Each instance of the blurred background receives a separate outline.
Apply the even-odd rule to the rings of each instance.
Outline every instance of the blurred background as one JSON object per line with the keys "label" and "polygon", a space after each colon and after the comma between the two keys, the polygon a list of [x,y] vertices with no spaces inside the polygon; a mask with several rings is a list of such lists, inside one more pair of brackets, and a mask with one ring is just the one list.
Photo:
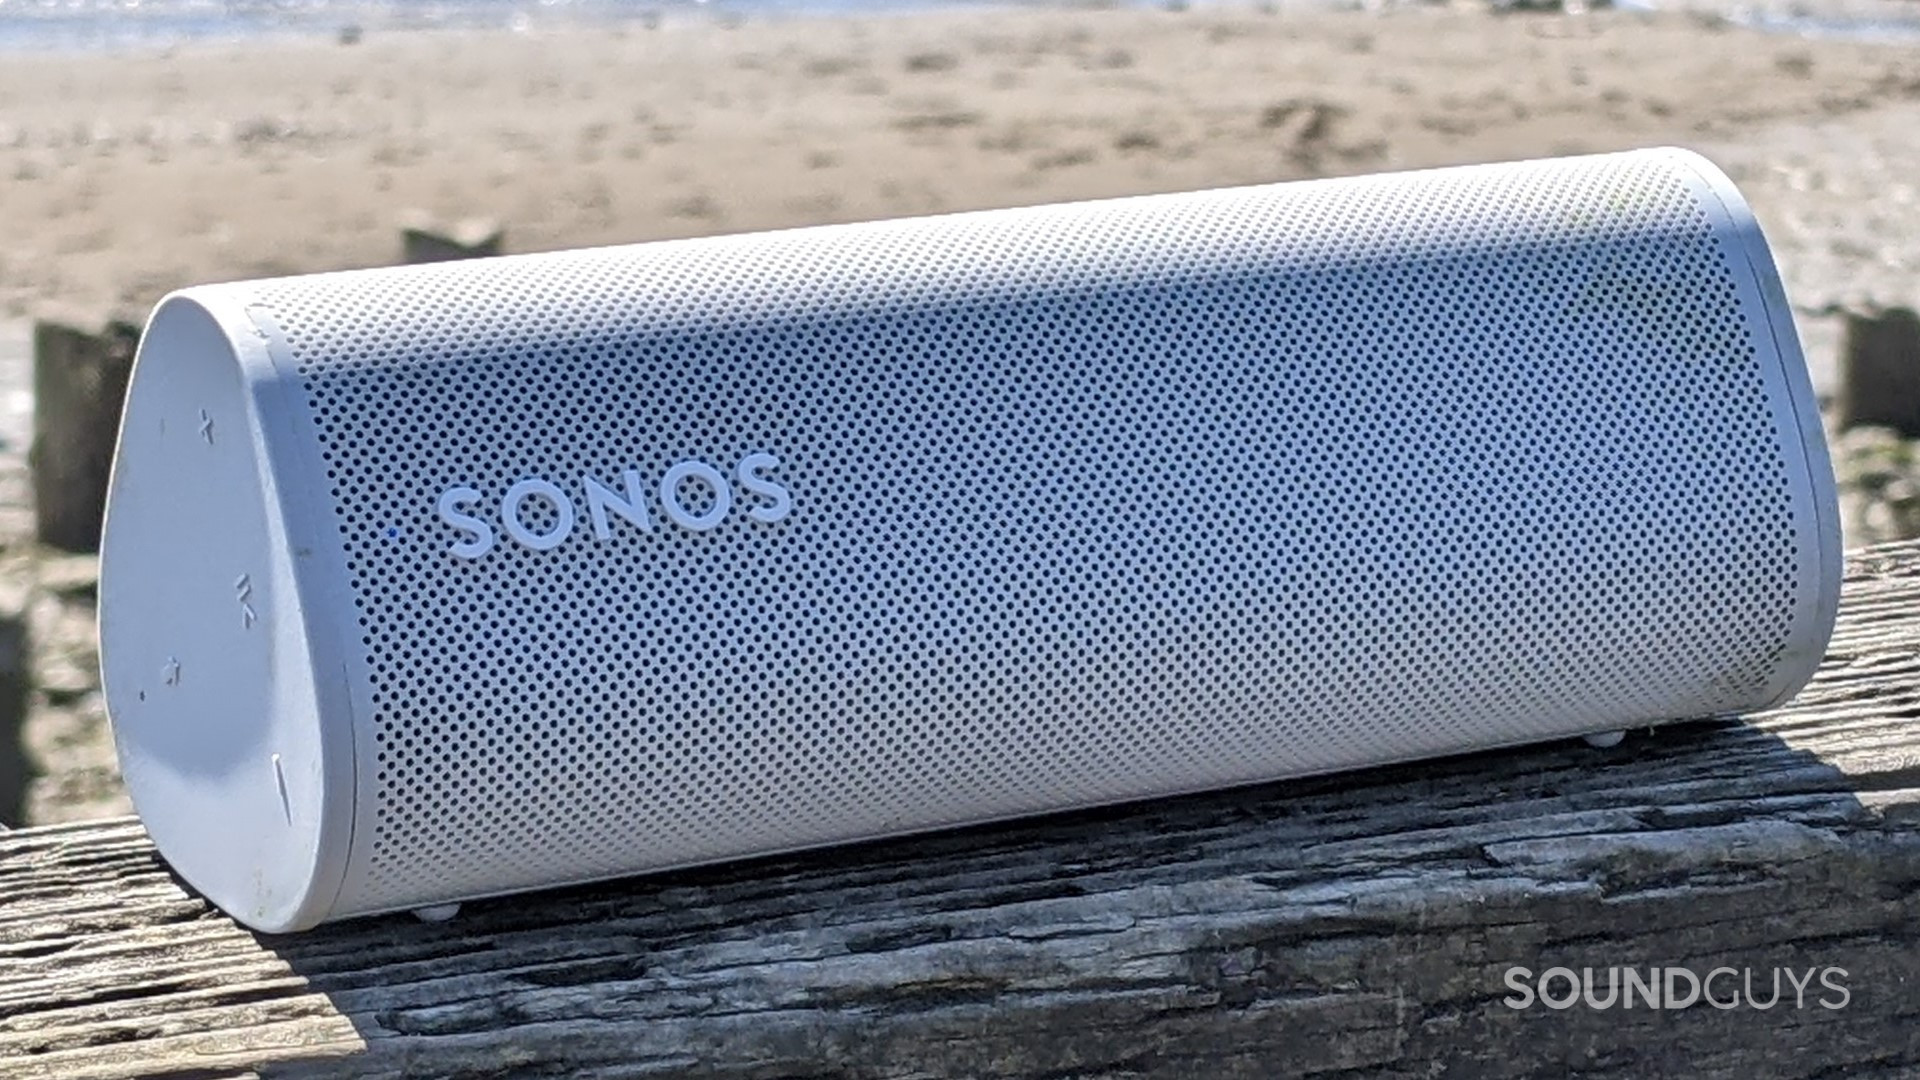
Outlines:
{"label": "blurred background", "polygon": [[1920,182],[1920,0],[1680,0],[1403,3],[1390,0],[1111,4],[735,0],[638,4],[599,0],[259,0],[0,0],[0,824],[48,823],[126,813],[95,669],[93,545],[127,364],[147,309],[168,290],[205,281],[1119,195],[1668,144],[1694,147],[1719,163],[1745,191],[1776,250],[1824,406],[1849,546],[1920,535]]}

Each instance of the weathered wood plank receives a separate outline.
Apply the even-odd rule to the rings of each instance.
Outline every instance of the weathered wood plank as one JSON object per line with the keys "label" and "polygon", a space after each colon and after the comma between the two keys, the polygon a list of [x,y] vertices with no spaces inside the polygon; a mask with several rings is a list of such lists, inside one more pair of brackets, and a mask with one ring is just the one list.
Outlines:
{"label": "weathered wood plank", "polygon": [[[24,1077],[432,1075],[989,1076],[1565,1075],[1756,1077],[1920,1074],[1920,583],[1920,544],[1857,551],[1850,559],[1842,620],[1819,678],[1792,706],[1748,721],[1667,726],[1602,752],[1571,744],[1516,750],[478,904],[447,925],[383,917],[281,938],[247,933],[179,889],[131,818],[0,835],[0,1075]],[[1504,974],[1512,965],[1710,969],[1845,968],[1846,1008],[1784,1002],[1771,1009],[1510,1008]]]}

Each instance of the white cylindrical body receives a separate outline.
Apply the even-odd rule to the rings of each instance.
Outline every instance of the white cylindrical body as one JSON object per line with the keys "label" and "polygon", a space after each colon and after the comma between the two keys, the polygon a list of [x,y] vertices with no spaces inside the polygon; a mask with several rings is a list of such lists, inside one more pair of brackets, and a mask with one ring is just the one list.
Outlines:
{"label": "white cylindrical body", "polygon": [[1666,150],[1064,205],[191,288],[166,299],[152,317],[134,370],[103,542],[101,637],[105,687],[128,787],[160,849],[186,879],[242,921],[266,930],[696,863],[1766,707],[1796,692],[1822,656],[1836,606],[1840,555],[1833,483],[1807,374],[1775,270],[1748,210],[1723,176],[1693,154]]}

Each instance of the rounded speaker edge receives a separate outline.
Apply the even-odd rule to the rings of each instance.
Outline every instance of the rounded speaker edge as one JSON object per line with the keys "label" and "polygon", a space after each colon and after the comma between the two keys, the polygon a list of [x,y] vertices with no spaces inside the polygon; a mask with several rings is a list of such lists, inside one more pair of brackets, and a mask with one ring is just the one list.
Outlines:
{"label": "rounded speaker edge", "polygon": [[328,918],[344,869],[352,806],[351,733],[329,723],[321,703],[306,600],[295,562],[311,541],[288,530],[284,486],[262,411],[279,393],[262,339],[226,288],[209,287],[174,293],[155,307],[136,353],[111,479],[101,547],[99,627],[102,685],[124,778],[132,801],[160,853],[183,879],[241,922],[268,933],[304,929]]}
{"label": "rounded speaker edge", "polygon": [[1752,209],[1731,178],[1705,155],[1681,147],[1663,147],[1646,152],[1659,154],[1698,180],[1725,215],[1738,256],[1744,261],[1750,285],[1757,291],[1772,349],[1773,375],[1783,392],[1786,449],[1799,467],[1795,490],[1796,502],[1810,510],[1812,534],[1811,571],[1816,580],[1800,591],[1795,626],[1763,701],[1756,703],[1754,712],[1774,708],[1793,698],[1809,682],[1824,659],[1837,616],[1844,569],[1844,547],[1839,514],[1837,485],[1826,443],[1818,401],[1784,286],[1770,247]]}

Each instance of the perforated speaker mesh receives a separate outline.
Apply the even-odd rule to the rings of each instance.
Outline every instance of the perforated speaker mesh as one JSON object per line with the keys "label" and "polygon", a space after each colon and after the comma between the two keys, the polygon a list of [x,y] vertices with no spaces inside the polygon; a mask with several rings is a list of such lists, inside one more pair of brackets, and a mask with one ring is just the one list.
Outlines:
{"label": "perforated speaker mesh", "polygon": [[[1719,204],[1685,157],[1647,153],[1073,205],[241,285],[298,367],[354,601],[351,672],[363,689],[361,807],[340,915],[735,856],[1739,709],[1765,702],[1806,609],[1812,534],[1805,462],[1754,276]],[[558,485],[575,518],[557,546],[537,551],[504,532],[501,497],[527,478]],[[584,477],[621,492],[626,469],[641,478],[651,530],[614,515],[604,541],[590,527]],[[438,515],[435,500],[463,485],[497,541],[477,559],[449,553],[470,536]],[[655,485],[679,462],[708,462],[730,490],[691,474],[674,491],[701,530],[670,521]],[[778,459],[755,475],[792,493],[790,513],[741,483],[735,465],[756,452]],[[537,492],[517,502],[529,536],[558,531],[561,508]]]}

